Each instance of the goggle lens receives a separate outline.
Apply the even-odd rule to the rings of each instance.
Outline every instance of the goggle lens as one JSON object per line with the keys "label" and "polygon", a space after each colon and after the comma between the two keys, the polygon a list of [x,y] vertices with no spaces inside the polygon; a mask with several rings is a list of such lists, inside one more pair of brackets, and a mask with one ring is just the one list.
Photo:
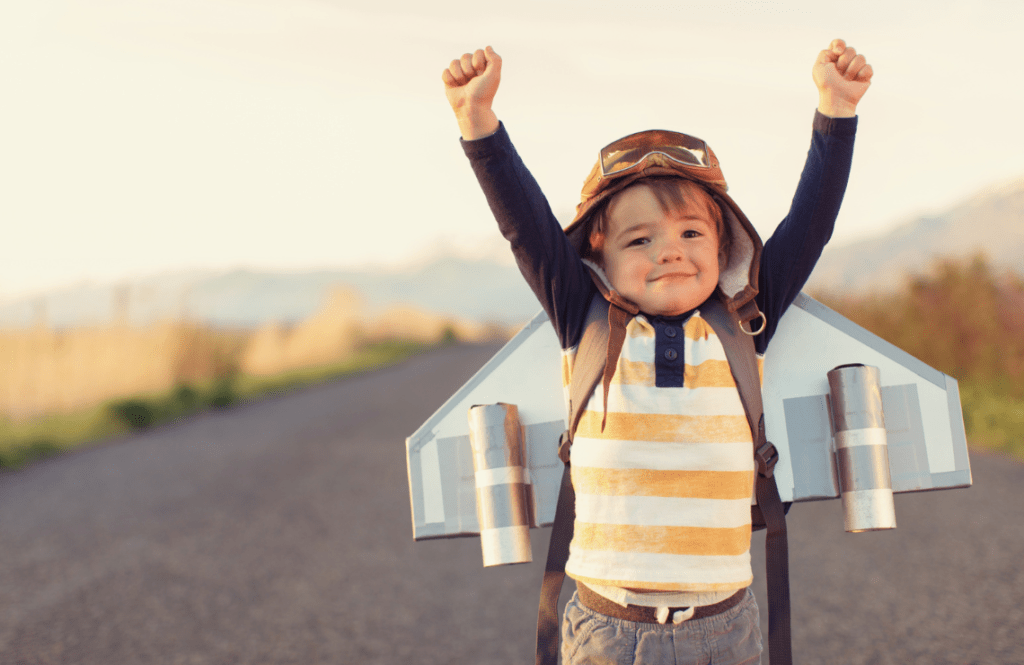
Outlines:
{"label": "goggle lens", "polygon": [[660,154],[683,165],[707,168],[711,167],[708,148],[704,141],[687,135],[674,132],[656,131],[637,134],[625,137],[610,144],[601,150],[599,157],[602,175],[607,176],[625,171],[643,162],[648,155]]}

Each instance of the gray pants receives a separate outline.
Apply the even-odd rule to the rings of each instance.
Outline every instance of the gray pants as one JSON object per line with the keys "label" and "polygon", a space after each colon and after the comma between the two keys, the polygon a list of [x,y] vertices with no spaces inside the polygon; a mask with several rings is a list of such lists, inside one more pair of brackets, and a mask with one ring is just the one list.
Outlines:
{"label": "gray pants", "polygon": [[685,621],[679,624],[658,624],[631,622],[600,614],[582,605],[576,593],[566,607],[562,627],[562,665],[750,665],[759,663],[762,649],[758,607],[752,593],[748,588],[745,599],[734,607],[718,615]]}

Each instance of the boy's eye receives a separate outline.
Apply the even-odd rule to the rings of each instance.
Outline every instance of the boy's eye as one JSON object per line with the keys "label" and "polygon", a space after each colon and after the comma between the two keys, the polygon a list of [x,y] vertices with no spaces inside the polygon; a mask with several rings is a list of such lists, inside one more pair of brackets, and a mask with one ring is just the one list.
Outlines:
{"label": "boy's eye", "polygon": [[627,246],[640,246],[648,243],[648,238],[644,237],[639,237],[631,240],[627,243]]}
{"label": "boy's eye", "polygon": [[690,229],[683,232],[682,237],[685,238],[696,238],[700,237],[701,233],[696,230]]}

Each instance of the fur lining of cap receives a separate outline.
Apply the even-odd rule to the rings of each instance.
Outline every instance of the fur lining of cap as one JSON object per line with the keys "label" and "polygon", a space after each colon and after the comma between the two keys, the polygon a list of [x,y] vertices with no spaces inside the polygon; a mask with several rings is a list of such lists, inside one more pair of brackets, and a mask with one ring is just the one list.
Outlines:
{"label": "fur lining of cap", "polygon": [[730,228],[732,239],[731,247],[726,264],[720,270],[718,286],[729,301],[740,297],[751,283],[752,273],[752,264],[755,259],[755,246],[747,228],[738,218],[732,208],[718,196],[713,194],[722,212],[724,221]]}
{"label": "fur lining of cap", "polygon": [[596,263],[588,259],[581,259],[581,262],[593,272],[601,281],[607,289],[609,291],[615,291],[602,267]]}

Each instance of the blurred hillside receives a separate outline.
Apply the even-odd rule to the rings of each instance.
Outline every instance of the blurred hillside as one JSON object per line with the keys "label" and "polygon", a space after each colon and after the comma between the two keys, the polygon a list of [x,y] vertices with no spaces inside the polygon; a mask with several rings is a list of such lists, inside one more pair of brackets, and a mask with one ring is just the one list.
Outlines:
{"label": "blurred hillside", "polygon": [[[183,272],[148,276],[118,284],[81,284],[33,296],[0,301],[0,329],[40,325],[56,328],[103,325],[115,320],[139,326],[169,320],[187,320],[206,325],[251,328],[273,321],[287,326],[311,317],[336,288],[343,286],[358,293],[365,312],[373,316],[395,306],[410,306],[441,316],[509,325],[522,324],[540,309],[514,265],[442,256],[422,266],[399,271],[377,269],[288,272],[241,270],[214,272]],[[979,253],[986,256],[994,269],[1024,270],[1024,177],[984,190],[942,213],[909,221],[883,236],[848,244],[827,247],[806,288],[810,293],[892,293],[909,277],[926,272],[934,261],[941,258],[966,259]]]}
{"label": "blurred hillside", "polygon": [[137,326],[164,320],[189,320],[215,326],[252,328],[271,321],[288,325],[311,317],[336,288],[343,287],[359,293],[361,307],[368,315],[377,315],[395,306],[409,306],[441,316],[503,324],[522,324],[540,309],[514,266],[448,257],[436,259],[425,266],[400,272],[382,270],[283,272],[240,270],[217,272],[183,272],[150,276],[119,284],[84,284],[0,303],[0,327],[22,327],[40,324],[57,328],[104,324],[119,319]]}
{"label": "blurred hillside", "polygon": [[927,272],[934,261],[941,259],[966,259],[979,254],[985,255],[994,269],[1007,269],[1024,274],[1024,176],[984,190],[940,214],[918,218],[901,225],[885,235],[850,244],[827,246],[807,286],[809,292],[890,293],[900,288],[908,277]]}

